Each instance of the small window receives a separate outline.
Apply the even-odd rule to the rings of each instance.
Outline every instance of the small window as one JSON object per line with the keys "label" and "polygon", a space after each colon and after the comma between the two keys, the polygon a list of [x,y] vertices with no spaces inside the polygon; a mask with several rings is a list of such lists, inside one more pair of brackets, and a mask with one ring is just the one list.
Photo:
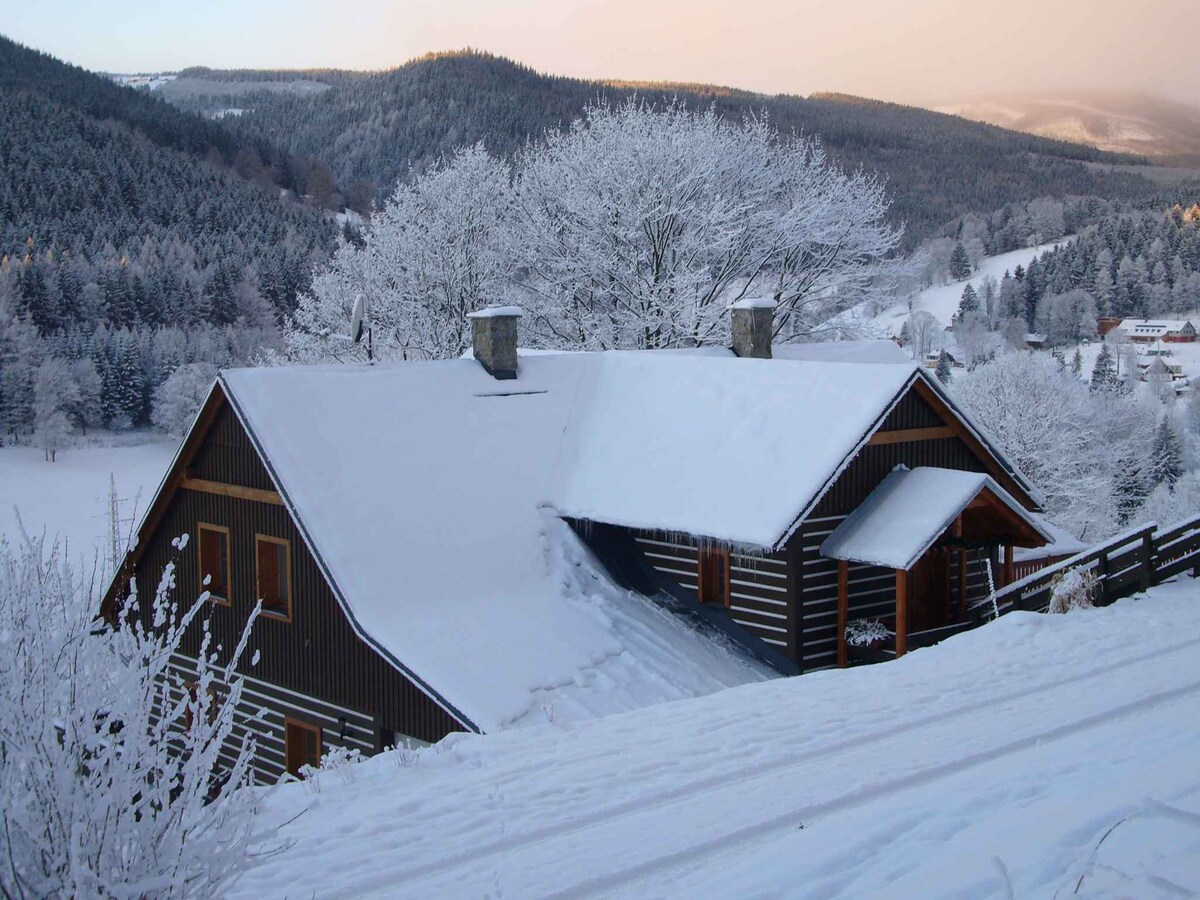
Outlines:
{"label": "small window", "polygon": [[290,544],[287,540],[263,535],[256,535],[256,597],[262,600],[262,611],[267,614],[289,620],[291,616]]}
{"label": "small window", "polygon": [[729,553],[728,549],[704,548],[699,552],[698,573],[698,595],[701,603],[713,603],[728,607],[730,603],[729,562]]}
{"label": "small window", "polygon": [[321,757],[322,733],[319,727],[291,719],[285,719],[285,763],[287,772],[301,778],[300,769],[305,766],[319,767]]}
{"label": "small window", "polygon": [[230,530],[224,527],[200,523],[198,527],[198,535],[201,591],[207,590],[214,602],[228,605],[230,601]]}

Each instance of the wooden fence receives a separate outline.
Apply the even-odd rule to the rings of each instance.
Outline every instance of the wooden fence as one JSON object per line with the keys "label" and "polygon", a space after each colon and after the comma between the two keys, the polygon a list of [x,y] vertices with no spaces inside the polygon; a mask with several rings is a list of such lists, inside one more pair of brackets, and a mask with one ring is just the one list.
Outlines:
{"label": "wooden fence", "polygon": [[1072,568],[1090,570],[1096,575],[1098,583],[1097,605],[1106,605],[1118,599],[1149,588],[1187,570],[1200,577],[1200,515],[1166,529],[1160,529],[1155,522],[1122,533],[1094,547],[1016,580],[996,592],[994,599],[990,596],[971,607],[976,623],[1015,610],[1044,610],[1049,606],[1053,581],[1060,572]]}

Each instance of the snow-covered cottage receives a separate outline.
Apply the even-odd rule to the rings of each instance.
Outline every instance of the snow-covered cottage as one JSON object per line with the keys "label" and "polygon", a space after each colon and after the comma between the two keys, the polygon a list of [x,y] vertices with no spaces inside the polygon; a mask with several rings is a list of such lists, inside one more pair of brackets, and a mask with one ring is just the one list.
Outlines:
{"label": "snow-covered cottage", "polygon": [[[518,355],[515,309],[474,318],[475,360],[233,370],[221,373],[139,528],[138,540],[104,600],[110,617],[131,579],[151,588],[172,561],[181,600],[208,589],[212,632],[230,648],[258,597],[264,609],[250,639],[261,659],[246,671],[246,702],[263,710],[256,777],[268,782],[339,745],[368,753],[398,743],[435,741],[456,730],[490,731],[542,721],[573,721],[709,692],[751,680],[847,664],[856,653],[845,638],[856,620],[878,620],[896,635],[874,655],[898,655],[964,627],[968,603],[1004,577],[998,549],[1044,545],[1037,492],[928,374],[890,341],[771,347],[771,309],[751,303],[734,310],[733,349]],[[199,633],[174,662],[186,679],[199,647]]]}

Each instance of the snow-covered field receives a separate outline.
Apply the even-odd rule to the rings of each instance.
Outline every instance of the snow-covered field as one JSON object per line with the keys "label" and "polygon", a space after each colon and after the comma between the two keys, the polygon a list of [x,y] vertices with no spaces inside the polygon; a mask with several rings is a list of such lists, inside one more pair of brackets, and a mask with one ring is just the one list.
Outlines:
{"label": "snow-covered field", "polygon": [[[0,447],[0,536],[14,542],[21,538],[18,516],[28,534],[56,538],[65,543],[71,556],[91,561],[98,550],[105,556],[108,538],[110,477],[115,478],[122,520],[140,515],[155,491],[175,451],[175,442],[153,441],[127,446],[88,446],[60,451],[54,464],[46,462],[41,451],[30,447]],[[123,529],[126,534],[131,530],[127,520]]]}
{"label": "snow-covered field", "polygon": [[1053,616],[1021,613],[889,664],[758,684],[573,726],[547,726],[485,737],[460,737],[416,753],[387,754],[348,770],[322,772],[315,784],[287,784],[266,795],[259,817],[282,851],[265,857],[236,888],[242,897],[582,897],[1161,897],[1194,896],[1200,887],[1200,584],[1187,579],[1104,609]]}
{"label": "snow-covered field", "polygon": [[861,321],[865,335],[870,337],[898,335],[906,320],[913,310],[926,310],[945,326],[949,326],[956,312],[964,290],[967,283],[978,289],[989,275],[998,282],[1006,271],[1012,272],[1018,266],[1026,266],[1041,253],[1054,249],[1059,243],[1050,243],[984,258],[972,276],[968,279],[925,289],[915,297],[910,311],[908,302],[901,300],[872,317]]}

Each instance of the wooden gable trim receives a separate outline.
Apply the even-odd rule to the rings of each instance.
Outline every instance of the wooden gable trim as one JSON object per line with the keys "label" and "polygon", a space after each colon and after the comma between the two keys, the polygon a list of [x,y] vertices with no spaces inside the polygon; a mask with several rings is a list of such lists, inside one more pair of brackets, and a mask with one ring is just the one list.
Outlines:
{"label": "wooden gable trim", "polygon": [[275,491],[258,489],[232,484],[201,479],[192,476],[188,470],[180,482],[179,487],[183,489],[209,493],[241,499],[283,506],[283,501],[280,495]]}
{"label": "wooden gable trim", "polygon": [[877,431],[869,438],[868,445],[879,445],[951,438],[956,436],[954,429],[948,425],[883,431]]}

